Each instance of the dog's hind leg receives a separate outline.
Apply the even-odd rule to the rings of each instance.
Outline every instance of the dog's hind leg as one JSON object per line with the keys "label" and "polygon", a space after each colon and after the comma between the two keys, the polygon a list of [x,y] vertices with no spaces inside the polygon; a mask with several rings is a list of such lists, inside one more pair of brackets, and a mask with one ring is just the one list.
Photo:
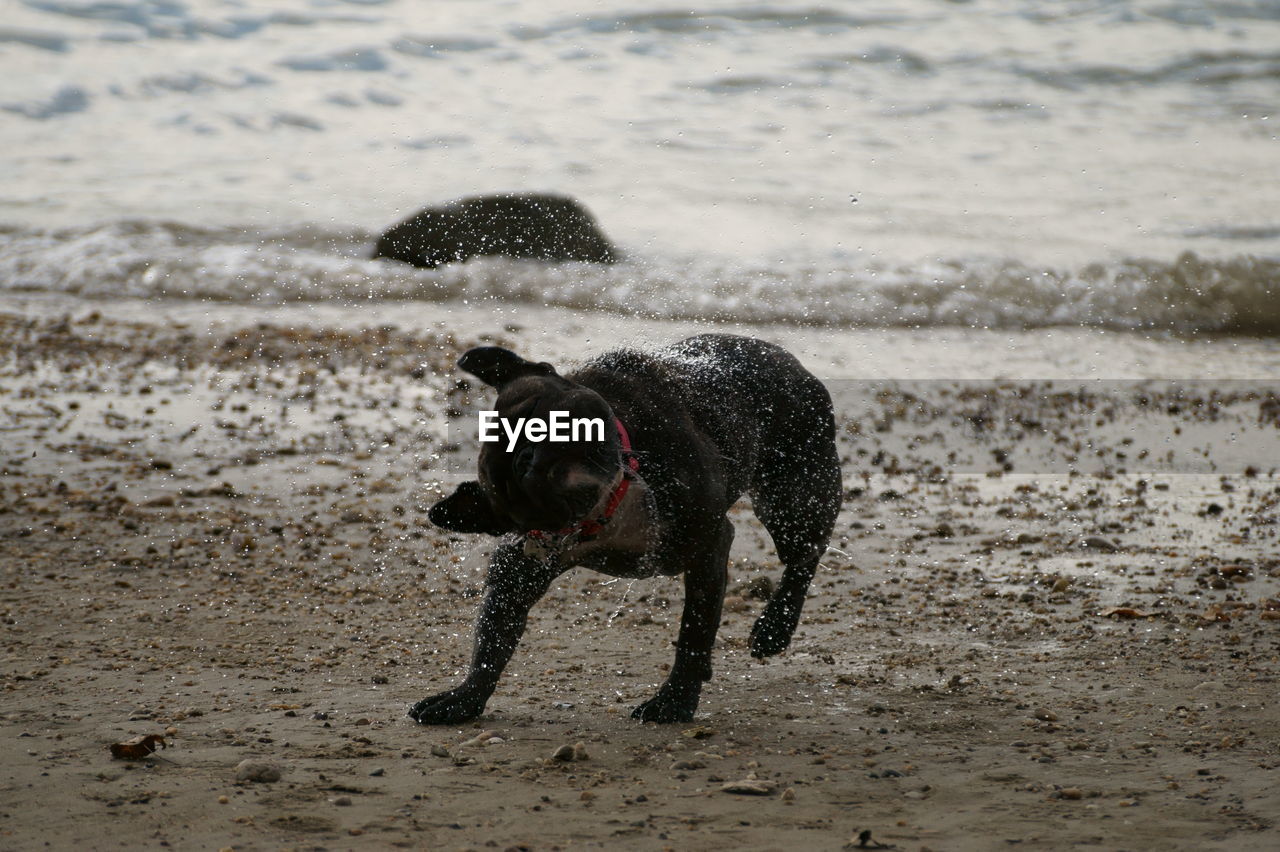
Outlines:
{"label": "dog's hind leg", "polygon": [[761,471],[750,491],[755,514],[769,532],[779,556],[785,567],[782,577],[750,634],[750,654],[762,658],[778,654],[788,646],[798,623],[808,589],[819,561],[826,550],[841,503],[842,485],[838,456],[833,439],[827,438],[778,451],[761,460]]}
{"label": "dog's hind leg", "polygon": [[685,600],[681,624],[678,636],[676,658],[666,681],[655,696],[634,709],[632,716],[643,721],[667,723],[691,721],[697,707],[703,682],[712,676],[711,653],[720,620],[727,579],[727,563],[734,532],[732,524],[725,517],[713,539],[697,551],[681,556],[689,561],[684,573]]}
{"label": "dog's hind leg", "polygon": [[539,562],[524,555],[520,544],[504,543],[495,550],[490,563],[485,595],[476,627],[473,657],[467,677],[458,687],[422,700],[410,709],[409,714],[415,721],[425,724],[454,724],[472,719],[481,714],[525,630],[529,610],[546,592],[555,578],[564,572],[558,565]]}

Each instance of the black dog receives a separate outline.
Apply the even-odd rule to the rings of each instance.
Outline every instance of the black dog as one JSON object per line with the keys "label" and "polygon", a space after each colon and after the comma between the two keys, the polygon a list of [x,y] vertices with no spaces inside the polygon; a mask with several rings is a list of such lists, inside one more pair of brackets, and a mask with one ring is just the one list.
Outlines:
{"label": "black dog", "polygon": [[733,528],[725,513],[745,491],[785,565],[782,579],[751,632],[750,652],[759,659],[782,652],[790,642],[818,561],[825,551],[841,503],[842,489],[832,404],[828,391],[785,350],[761,340],[714,333],[693,337],[660,352],[613,351],[562,378],[549,363],[532,363],[499,346],[471,349],[458,365],[499,390],[496,408],[502,418],[541,417],[560,409],[575,417],[604,418],[603,439],[564,443],[519,441],[509,452],[506,441],[482,445],[478,481],[468,481],[430,510],[429,520],[446,529],[505,537],[492,554],[470,670],[462,685],[416,703],[409,714],[423,724],[457,723],[480,715],[525,628],[528,612],[559,575],[576,564],[625,578],[684,574],[685,600],[674,665],[659,692],[632,712],[636,719],[659,722],[690,721],[697,707],[702,683],[711,677],[711,653],[721,614]]}

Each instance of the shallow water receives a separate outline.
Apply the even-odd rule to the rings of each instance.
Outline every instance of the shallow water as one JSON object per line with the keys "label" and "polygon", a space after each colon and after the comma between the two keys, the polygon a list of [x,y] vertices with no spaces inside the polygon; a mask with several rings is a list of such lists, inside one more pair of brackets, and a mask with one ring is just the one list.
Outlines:
{"label": "shallow water", "polygon": [[786,323],[832,327],[890,327],[957,326],[1018,329],[1068,325],[1191,333],[1207,331],[1268,335],[1280,334],[1280,260],[1249,256],[1212,260],[1187,254],[1171,262],[1130,260],[1072,268],[1035,267],[1018,260],[927,261],[892,265],[839,261],[748,262],[709,255],[681,257],[640,256],[618,265],[556,264],[484,258],[427,271],[363,257],[374,235],[362,231],[203,229],[165,223],[121,222],[54,231],[23,228],[0,232],[0,286],[11,291],[62,293],[97,299],[127,297],[203,300],[264,306],[292,302],[363,302],[392,300],[524,306],[547,305],[657,319],[688,319],[715,322]]}

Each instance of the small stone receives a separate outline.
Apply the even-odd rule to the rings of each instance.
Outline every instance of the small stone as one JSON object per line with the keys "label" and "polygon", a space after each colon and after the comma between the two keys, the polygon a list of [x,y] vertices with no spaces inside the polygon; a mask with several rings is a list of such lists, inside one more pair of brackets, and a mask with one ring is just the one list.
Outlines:
{"label": "small stone", "polygon": [[585,761],[589,759],[589,755],[583,742],[574,743],[572,750],[572,759],[575,761]]}
{"label": "small stone", "polygon": [[236,766],[236,780],[241,782],[262,783],[272,783],[280,780],[282,776],[282,771],[280,767],[272,763],[247,759]]}
{"label": "small stone", "polygon": [[574,746],[566,744],[556,749],[552,756],[552,760],[563,762],[570,762],[574,760]]}
{"label": "small stone", "polygon": [[1033,713],[1034,718],[1041,721],[1050,722],[1056,722],[1059,718],[1055,712],[1046,708],[1039,708]]}
{"label": "small stone", "polygon": [[795,801],[796,795],[794,788],[786,788],[781,795],[781,800],[787,803],[791,803]]}
{"label": "small stone", "polygon": [[1099,550],[1105,552],[1115,552],[1120,549],[1119,545],[1111,540],[1101,536],[1094,535],[1086,537],[1083,541],[1083,546],[1086,548]]}
{"label": "small stone", "polygon": [[677,760],[669,767],[673,771],[686,771],[699,769],[705,767],[705,763],[699,760]]}
{"label": "small stone", "polygon": [[352,806],[352,799],[348,796],[338,796],[331,801],[333,805],[341,807]]}
{"label": "small stone", "polygon": [[720,788],[722,792],[744,795],[751,795],[762,796],[771,795],[776,789],[774,782],[755,779],[743,779],[743,780],[726,783]]}
{"label": "small stone", "polygon": [[1080,788],[1071,787],[1061,789],[1058,793],[1058,797],[1065,800],[1081,800],[1084,796],[1083,792]]}
{"label": "small stone", "polygon": [[371,720],[367,718],[361,718],[356,720],[354,724],[357,726],[367,726],[371,724]]}
{"label": "small stone", "polygon": [[682,737],[690,739],[704,739],[709,738],[718,733],[717,729],[712,728],[708,726],[697,726],[697,727],[685,730],[680,733]]}
{"label": "small stone", "polygon": [[378,767],[369,772],[370,777],[382,777],[385,773],[385,769],[381,767]]}
{"label": "small stone", "polygon": [[503,742],[499,731],[495,730],[486,730],[473,737],[459,744],[459,747],[481,747],[490,743],[490,741],[495,739],[499,742]]}
{"label": "small stone", "polygon": [[220,795],[217,800],[219,804],[228,804],[230,800],[228,796],[224,795]]}
{"label": "small stone", "polygon": [[438,757],[447,758],[451,756],[449,749],[443,745],[437,744],[430,745],[430,754]]}
{"label": "small stone", "polygon": [[584,802],[589,802],[596,798],[596,794],[587,790],[583,790],[580,795],[580,800]]}

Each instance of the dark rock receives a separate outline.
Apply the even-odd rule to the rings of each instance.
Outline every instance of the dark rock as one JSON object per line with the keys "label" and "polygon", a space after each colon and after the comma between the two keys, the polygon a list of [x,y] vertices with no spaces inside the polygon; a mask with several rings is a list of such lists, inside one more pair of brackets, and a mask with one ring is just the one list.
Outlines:
{"label": "dark rock", "polygon": [[388,229],[377,242],[372,257],[399,260],[416,266],[430,268],[479,256],[495,255],[526,259],[612,263],[621,258],[600,230],[593,216],[578,202],[568,197],[546,194],[520,193],[470,197],[425,209]]}

